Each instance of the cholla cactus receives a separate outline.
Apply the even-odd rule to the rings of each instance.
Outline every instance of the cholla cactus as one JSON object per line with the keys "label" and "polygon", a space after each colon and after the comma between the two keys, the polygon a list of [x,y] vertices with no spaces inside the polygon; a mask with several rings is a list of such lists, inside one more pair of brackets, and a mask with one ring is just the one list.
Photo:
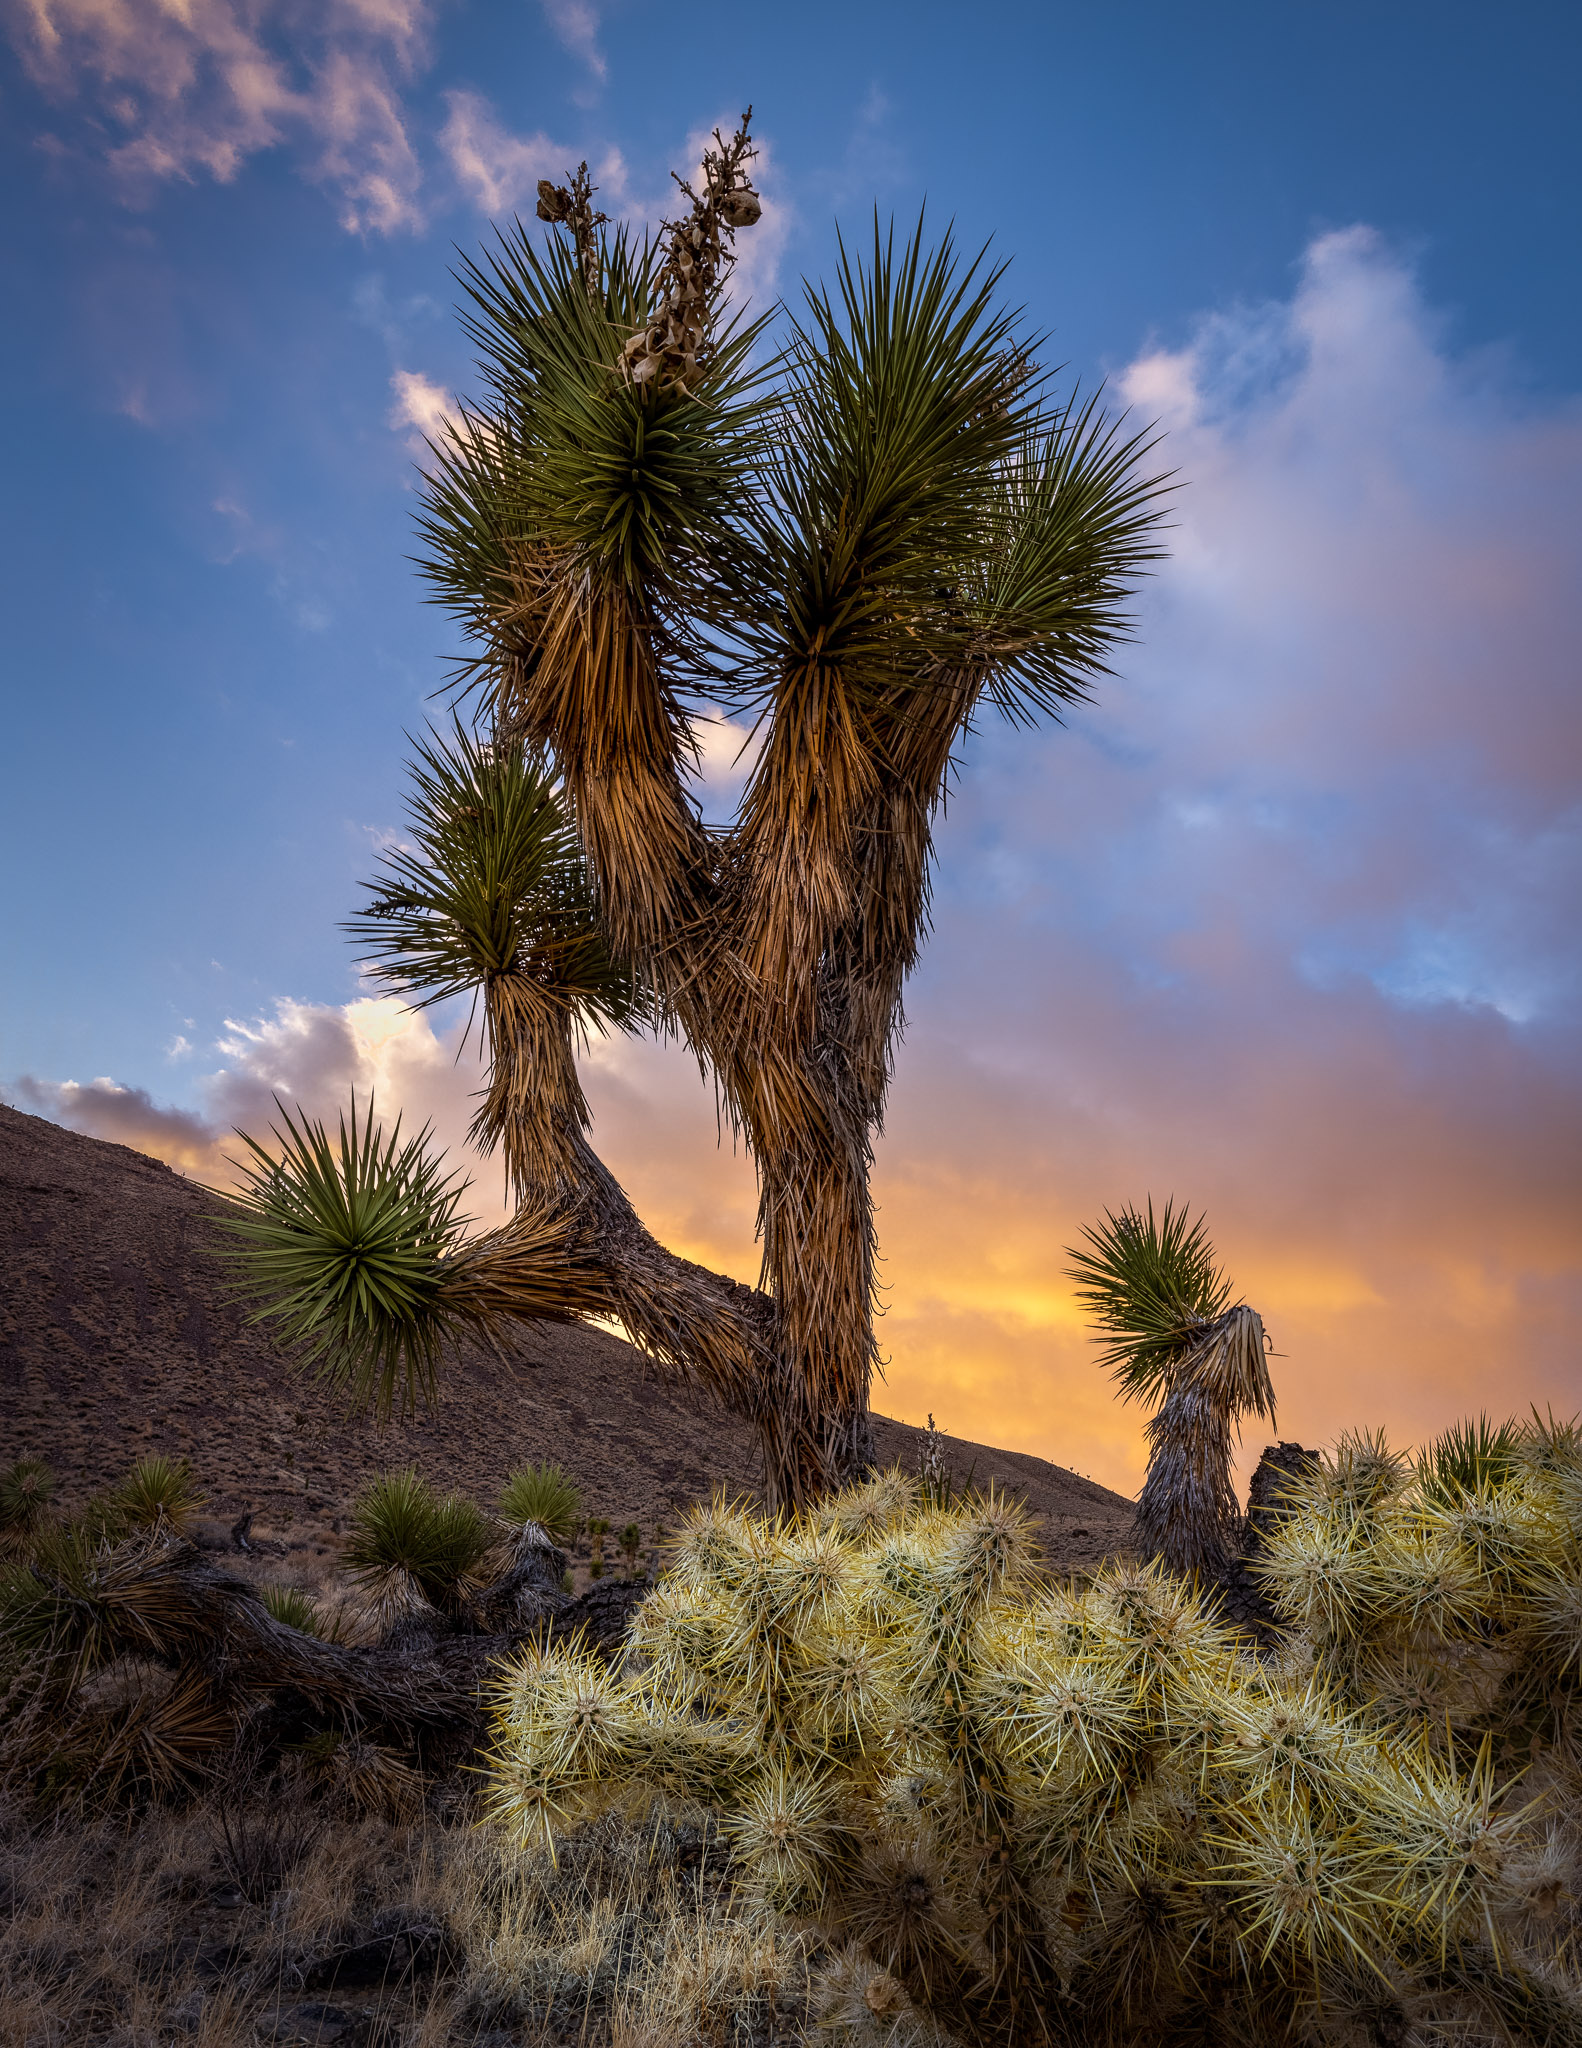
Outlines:
{"label": "cholla cactus", "polygon": [[505,1670],[496,1691],[489,1800],[496,1819],[539,1843],[607,1806],[641,1799],[705,1804],[729,1831],[744,1889],[760,1910],[817,1932],[840,1958],[826,1973],[826,2027],[845,2040],[1152,2041],[1582,2040],[1582,2002],[1570,1977],[1567,1819],[1535,1810],[1487,1743],[1435,1749],[1418,1728],[1364,1709],[1317,1651],[1261,1664],[1159,1565],[1110,1567],[1081,1587],[1046,1579],[1023,1510],[993,1494],[939,1507],[918,1482],[893,1471],[797,1520],[771,1521],[722,1502],[695,1512],[672,1544],[670,1568],[639,1614],[621,1671],[574,1651],[535,1648]]}
{"label": "cholla cactus", "polygon": [[1390,1452],[1380,1436],[1344,1438],[1333,1456],[1288,1487],[1256,1570],[1329,1684],[1371,1722],[1397,1727],[1427,1749],[1465,1755],[1487,1743],[1498,1768],[1524,1771],[1527,1789],[1552,1788],[1570,1803],[1582,1790],[1576,1689],[1582,1674],[1582,1432],[1538,1417],[1494,1432],[1482,1423],[1451,1430],[1414,1462]]}

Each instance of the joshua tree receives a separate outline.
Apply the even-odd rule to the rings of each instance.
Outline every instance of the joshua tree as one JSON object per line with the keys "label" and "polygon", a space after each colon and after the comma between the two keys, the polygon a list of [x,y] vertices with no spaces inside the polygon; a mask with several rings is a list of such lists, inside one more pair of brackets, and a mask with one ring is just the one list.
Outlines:
{"label": "joshua tree", "polygon": [[[520,1210],[506,1230],[467,1242],[424,1149],[293,1126],[278,1164],[259,1152],[250,1223],[254,1281],[335,1370],[382,1392],[426,1381],[446,1337],[532,1315],[614,1314],[664,1369],[708,1386],[760,1429],[770,1499],[796,1504],[869,1463],[875,1244],[869,1173],[902,1019],[902,989],[926,931],[934,820],[963,737],[987,710],[1026,721],[1083,698],[1124,632],[1124,602],[1154,543],[1161,480],[1138,471],[1145,443],[1103,416],[1094,398],[1056,398],[999,291],[1001,268],[878,229],[867,260],[842,251],[834,293],[809,287],[771,359],[769,330],[729,315],[733,236],[759,219],[746,116],[650,243],[595,215],[585,165],[565,188],[539,187],[547,249],[518,223],[462,274],[484,387],[432,452],[421,524],[424,572],[469,636],[461,683],[477,727],[424,743],[416,765],[415,853],[391,858],[354,928],[385,983],[421,1003],[468,989],[478,996],[491,1075],[473,1137],[502,1151]],[[759,1175],[762,1290],[705,1272],[656,1245],[591,1147],[574,1055],[581,1031],[641,1024],[679,1035],[699,1059]],[[732,825],[705,825],[689,785],[705,705],[751,720],[758,748]],[[377,1213],[378,1256],[357,1235],[370,1204]]]}
{"label": "joshua tree", "polygon": [[1275,1398],[1267,1367],[1265,1331],[1257,1311],[1232,1298],[1231,1283],[1217,1267],[1201,1215],[1194,1224],[1168,1200],[1157,1222],[1150,1200],[1145,1214],[1129,1208],[1084,1232],[1091,1249],[1068,1251],[1075,1263],[1070,1272],[1108,1347],[1102,1356],[1126,1398],[1160,1403],[1146,1430],[1151,1453],[1138,1506],[1137,1537],[1146,1555],[1158,1557],[1173,1570],[1218,1577],[1235,1554],[1240,1512],[1231,1477],[1232,1429],[1248,1411],[1275,1420]]}

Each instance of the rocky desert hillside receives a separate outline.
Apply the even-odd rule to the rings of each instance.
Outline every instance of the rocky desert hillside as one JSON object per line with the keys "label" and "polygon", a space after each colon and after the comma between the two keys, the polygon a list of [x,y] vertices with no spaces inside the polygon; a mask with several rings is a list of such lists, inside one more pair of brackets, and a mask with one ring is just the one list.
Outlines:
{"label": "rocky desert hillside", "polygon": [[[330,1546],[357,1490],[378,1471],[412,1461],[434,1482],[490,1504],[510,1468],[527,1460],[557,1459],[579,1483],[587,1510],[619,1527],[636,1520],[647,1543],[686,1504],[722,1486],[735,1494],[755,1491],[757,1458],[750,1430],[700,1396],[661,1384],[636,1349],[599,1329],[529,1326],[504,1359],[473,1351],[447,1373],[435,1411],[385,1425],[348,1415],[340,1401],[303,1377],[227,1297],[222,1266],[215,1258],[217,1197],[153,1159],[0,1105],[0,1463],[33,1454],[54,1466],[67,1505],[117,1477],[148,1452],[189,1458],[219,1521],[251,1513],[260,1532],[293,1548]],[[954,1474],[1014,1489],[1043,1520],[1046,1546],[1060,1563],[1078,1568],[1125,1544],[1133,1506],[1120,1495],[1038,1458],[948,1439]],[[917,1469],[920,1431],[884,1418],[876,1425],[881,1457]]]}

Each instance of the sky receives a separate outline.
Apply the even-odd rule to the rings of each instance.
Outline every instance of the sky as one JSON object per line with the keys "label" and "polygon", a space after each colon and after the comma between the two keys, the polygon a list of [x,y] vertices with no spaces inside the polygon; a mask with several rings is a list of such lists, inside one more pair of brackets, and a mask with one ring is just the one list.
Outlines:
{"label": "sky", "polygon": [[[1161,431],[1177,482],[1170,549],[1095,705],[1031,735],[987,728],[967,746],[939,835],[934,934],[916,978],[875,1178],[885,1282],[883,1411],[1040,1454],[1131,1492],[1142,1477],[1144,1416],[1111,1398],[1063,1271],[1084,1223],[1149,1195],[1202,1209],[1227,1270],[1271,1331],[1281,1435],[1319,1444],[1360,1426],[1415,1444],[1467,1411],[1582,1406],[1581,712],[1575,615],[1582,584],[1582,126],[1575,103],[1582,15],[1564,5],[981,4],[654,9],[614,0],[0,0],[0,459],[6,476],[0,748],[0,1094],[15,1105],[222,1179],[232,1126],[263,1132],[275,1092],[322,1115],[367,1088],[462,1159],[475,1067],[454,1012],[409,1013],[363,984],[338,926],[402,822],[404,737],[433,715],[455,638],[413,572],[414,461],[471,372],[452,267],[583,157],[612,216],[652,221],[709,130],[753,103],[765,219],[743,242],[742,289],[767,308],[879,214],[992,243],[1049,365]],[[584,1065],[598,1145],[652,1227],[679,1251],[755,1279],[751,1161],[719,1148],[712,1099],[678,1050],[625,1039],[594,1045]],[[702,801],[724,816],[740,783],[729,731],[708,746]],[[499,1214],[498,1168],[473,1161],[475,1214]]]}

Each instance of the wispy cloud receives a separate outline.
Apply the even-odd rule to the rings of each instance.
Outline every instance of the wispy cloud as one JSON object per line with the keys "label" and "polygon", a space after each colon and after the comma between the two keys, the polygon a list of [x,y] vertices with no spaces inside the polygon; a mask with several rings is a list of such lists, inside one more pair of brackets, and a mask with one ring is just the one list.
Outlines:
{"label": "wispy cloud", "polygon": [[392,429],[410,429],[409,440],[418,454],[423,452],[425,442],[438,442],[454,418],[454,404],[446,391],[419,372],[398,369],[391,377],[390,384],[395,400],[388,417]]}
{"label": "wispy cloud", "polygon": [[293,0],[186,0],[178,7],[151,0],[9,0],[10,35],[28,74],[59,108],[84,107],[88,113],[89,147],[102,152],[125,197],[135,200],[163,181],[207,176],[228,183],[249,157],[283,144],[295,149],[305,174],[337,190],[342,223],[350,230],[384,233],[420,225],[420,169],[397,85],[425,55],[429,0],[323,0],[308,8]]}
{"label": "wispy cloud", "polygon": [[474,91],[454,90],[445,95],[449,114],[438,138],[458,183],[477,209],[491,217],[528,209],[540,178],[560,179],[577,158],[569,146],[558,145],[540,130],[529,136],[514,135],[500,120],[487,97]]}
{"label": "wispy cloud", "polygon": [[567,52],[586,66],[594,79],[603,84],[607,75],[606,61],[598,45],[599,13],[589,0],[542,0],[542,9],[546,22]]}

